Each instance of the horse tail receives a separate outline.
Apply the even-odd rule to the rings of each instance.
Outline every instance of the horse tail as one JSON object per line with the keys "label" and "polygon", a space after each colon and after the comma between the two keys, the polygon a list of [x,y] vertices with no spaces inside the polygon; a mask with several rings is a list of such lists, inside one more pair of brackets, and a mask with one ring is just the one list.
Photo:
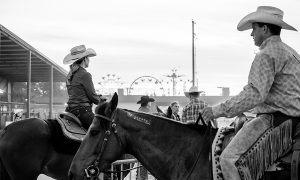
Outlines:
{"label": "horse tail", "polygon": [[10,178],[7,172],[1,159],[0,157],[0,180],[10,180]]}

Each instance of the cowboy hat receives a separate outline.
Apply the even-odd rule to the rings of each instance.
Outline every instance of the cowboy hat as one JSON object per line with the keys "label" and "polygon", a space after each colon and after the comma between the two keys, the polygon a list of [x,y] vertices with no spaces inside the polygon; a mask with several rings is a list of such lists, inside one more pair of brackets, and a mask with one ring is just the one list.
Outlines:
{"label": "cowboy hat", "polygon": [[252,28],[252,23],[258,22],[271,24],[279,26],[283,29],[298,31],[295,28],[283,21],[283,11],[275,7],[267,6],[259,6],[256,11],[257,12],[253,12],[244,17],[239,23],[237,27],[238,30],[241,31],[247,30]]}
{"label": "cowboy hat", "polygon": [[141,99],[136,103],[139,104],[151,102],[154,102],[155,100],[154,99],[149,97],[150,96],[142,96]]}
{"label": "cowboy hat", "polygon": [[64,58],[63,63],[64,64],[71,64],[84,57],[91,57],[96,56],[96,52],[92,49],[90,48],[86,49],[85,45],[81,45],[73,47],[70,51],[72,53],[70,53]]}
{"label": "cowboy hat", "polygon": [[184,92],[185,96],[189,98],[189,95],[192,93],[200,93],[204,91],[200,91],[199,92],[198,87],[194,86],[192,86],[189,90],[188,92]]}

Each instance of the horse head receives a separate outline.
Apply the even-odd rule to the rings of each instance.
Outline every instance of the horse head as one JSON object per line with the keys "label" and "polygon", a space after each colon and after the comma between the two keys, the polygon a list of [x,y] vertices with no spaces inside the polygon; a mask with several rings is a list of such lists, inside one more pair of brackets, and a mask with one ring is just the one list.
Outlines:
{"label": "horse head", "polygon": [[118,103],[118,97],[115,92],[110,102],[103,102],[98,105],[95,110],[95,115],[94,119],[75,156],[70,167],[69,174],[69,178],[74,180],[81,179],[97,177],[100,172],[105,172],[110,166],[111,162],[118,158],[123,154],[122,149],[122,141],[118,134],[118,131],[116,125],[116,119],[115,119],[117,111],[116,111]]}
{"label": "horse head", "polygon": [[74,180],[92,178],[98,176],[99,172],[111,172],[107,170],[112,162],[120,158],[124,153],[131,154],[140,161],[147,170],[158,179],[170,180],[193,179],[207,179],[209,176],[209,153],[212,140],[216,133],[216,130],[212,130],[210,126],[205,125],[187,124],[180,122],[161,116],[140,112],[117,108],[118,100],[117,94],[114,94],[110,102],[98,105],[95,111],[95,117],[72,162],[69,173],[69,178]]}

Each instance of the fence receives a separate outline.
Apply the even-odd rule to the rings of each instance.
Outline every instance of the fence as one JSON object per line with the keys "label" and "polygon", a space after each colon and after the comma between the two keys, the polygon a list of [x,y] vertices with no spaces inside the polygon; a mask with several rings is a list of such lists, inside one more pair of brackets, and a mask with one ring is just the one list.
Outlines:
{"label": "fence", "polygon": [[[111,170],[113,171],[117,168],[115,168],[116,165],[120,165],[120,170],[121,172],[120,179],[129,180],[137,180],[137,171],[138,171],[140,166],[141,166],[140,162],[139,162],[135,159],[128,159],[124,160],[119,160],[114,162],[111,166]],[[127,177],[124,177],[124,173],[121,171],[126,170],[124,167],[125,164],[129,164],[130,165],[129,169],[134,168],[125,176]],[[148,171],[148,180],[158,180],[156,179],[155,179]],[[104,176],[101,172],[100,176],[100,180],[104,180]],[[112,173],[111,176],[109,180],[113,180],[114,177]],[[106,178],[105,180],[107,180]]]}

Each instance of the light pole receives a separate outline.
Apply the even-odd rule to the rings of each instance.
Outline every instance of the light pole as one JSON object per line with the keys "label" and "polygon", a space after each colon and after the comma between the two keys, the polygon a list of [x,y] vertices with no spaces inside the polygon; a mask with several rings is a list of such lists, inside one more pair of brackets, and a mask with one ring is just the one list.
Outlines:
{"label": "light pole", "polygon": [[194,39],[195,39],[194,26],[195,23],[193,19],[192,22],[192,86],[195,86],[195,54]]}

